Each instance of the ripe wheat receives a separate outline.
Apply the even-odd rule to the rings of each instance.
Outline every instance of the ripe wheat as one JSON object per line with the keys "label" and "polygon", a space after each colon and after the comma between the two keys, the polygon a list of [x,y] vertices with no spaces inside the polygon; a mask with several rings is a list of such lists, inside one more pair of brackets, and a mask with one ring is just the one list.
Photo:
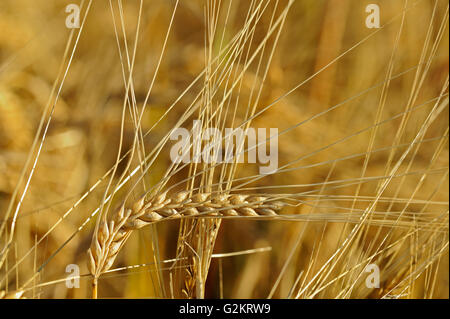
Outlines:
{"label": "ripe wheat", "polygon": [[145,194],[130,208],[126,208],[124,203],[117,209],[109,221],[100,223],[98,230],[93,236],[93,240],[88,252],[90,259],[89,269],[95,279],[110,269],[119,251],[128,238],[132,231],[164,219],[191,216],[220,216],[275,216],[286,203],[267,197],[252,195],[224,194],[198,193],[191,196],[191,192],[185,191],[168,196],[166,192],[148,199]]}

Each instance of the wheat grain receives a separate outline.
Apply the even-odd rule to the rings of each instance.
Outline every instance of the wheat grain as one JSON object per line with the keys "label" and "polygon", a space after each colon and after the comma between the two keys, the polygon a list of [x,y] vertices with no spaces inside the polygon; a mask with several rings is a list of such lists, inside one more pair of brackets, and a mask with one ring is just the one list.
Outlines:
{"label": "wheat grain", "polygon": [[269,197],[253,195],[198,193],[191,196],[189,190],[168,196],[166,192],[156,196],[151,196],[147,200],[147,195],[143,195],[131,208],[126,208],[124,202],[114,213],[111,220],[100,223],[98,230],[94,235],[91,246],[88,251],[90,271],[95,279],[110,268],[122,246],[133,231],[164,219],[172,218],[207,216],[254,216],[275,216],[286,203],[275,201]]}

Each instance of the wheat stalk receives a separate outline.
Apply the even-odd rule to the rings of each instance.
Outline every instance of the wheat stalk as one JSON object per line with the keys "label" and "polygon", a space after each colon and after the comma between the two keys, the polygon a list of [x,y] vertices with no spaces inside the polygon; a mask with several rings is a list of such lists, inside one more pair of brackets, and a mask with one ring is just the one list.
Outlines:
{"label": "wheat stalk", "polygon": [[0,299],[24,299],[24,297],[23,295],[25,291],[24,290],[20,290],[14,291],[7,293],[6,291],[2,290],[0,290]]}
{"label": "wheat stalk", "polygon": [[133,204],[131,208],[126,208],[124,203],[117,209],[109,221],[100,223],[98,229],[94,234],[91,246],[88,251],[90,271],[94,278],[94,291],[96,287],[96,281],[99,276],[110,269],[119,251],[133,231],[164,219],[201,216],[254,216],[275,216],[286,203],[275,201],[269,197],[253,195],[230,194],[199,193],[192,195],[188,190],[168,196],[166,192],[156,196],[150,196],[149,200],[146,194]]}

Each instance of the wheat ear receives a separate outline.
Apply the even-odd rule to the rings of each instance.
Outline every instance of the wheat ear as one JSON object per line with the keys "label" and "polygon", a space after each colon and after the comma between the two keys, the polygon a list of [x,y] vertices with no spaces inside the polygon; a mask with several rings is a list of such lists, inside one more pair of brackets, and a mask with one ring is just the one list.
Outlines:
{"label": "wheat ear", "polygon": [[94,278],[94,284],[100,275],[109,270],[121,248],[132,232],[145,226],[169,218],[179,218],[187,216],[268,216],[276,216],[279,211],[285,204],[267,197],[250,195],[198,193],[192,196],[190,191],[176,193],[169,197],[164,193],[147,199],[147,195],[142,196],[131,208],[126,208],[124,203],[118,208],[108,222],[102,222],[94,236],[88,252],[90,258],[89,263],[89,269]]}

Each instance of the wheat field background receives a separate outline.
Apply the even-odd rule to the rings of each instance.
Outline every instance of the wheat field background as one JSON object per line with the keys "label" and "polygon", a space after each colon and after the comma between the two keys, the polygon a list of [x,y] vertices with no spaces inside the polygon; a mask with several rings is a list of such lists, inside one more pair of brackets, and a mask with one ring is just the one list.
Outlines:
{"label": "wheat field background", "polygon": [[[295,0],[127,0],[1,0],[0,13],[0,298],[449,298],[448,227],[449,219],[448,118],[449,6],[446,0],[318,0]],[[204,128],[278,128],[278,172],[261,176],[255,163],[228,163],[172,165],[168,135],[176,126],[191,129],[193,120],[202,119]],[[116,247],[114,258],[101,260],[101,254],[113,254],[111,241],[121,208],[127,213],[154,213],[158,195],[174,196],[185,189],[200,216],[189,216],[176,207],[176,218],[164,216],[140,229],[131,214],[120,229],[125,239]],[[67,29],[65,7],[73,2],[81,7],[80,28]],[[366,6],[374,3],[380,7],[380,28],[366,27]],[[379,288],[366,286],[367,266],[374,263],[380,270]],[[68,265],[79,266],[79,288],[67,287]],[[236,205],[228,200],[233,193],[247,198]],[[274,211],[274,216],[261,216],[261,205]],[[137,205],[143,193],[151,209]],[[255,216],[242,216],[250,208],[258,212]],[[249,194],[263,199],[251,205]],[[237,211],[239,216],[225,216],[229,209]],[[202,200],[200,193],[213,194]]]}

